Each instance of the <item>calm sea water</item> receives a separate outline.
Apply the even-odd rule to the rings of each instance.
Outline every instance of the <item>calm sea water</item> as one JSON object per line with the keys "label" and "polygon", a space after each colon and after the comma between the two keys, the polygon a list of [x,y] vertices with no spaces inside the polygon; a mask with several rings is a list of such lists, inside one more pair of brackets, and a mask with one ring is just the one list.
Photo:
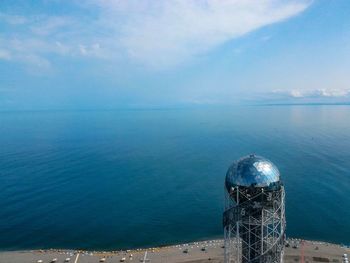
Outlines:
{"label": "calm sea water", "polygon": [[350,106],[272,106],[268,107],[253,107],[183,110],[49,112],[14,112],[0,113],[0,249],[59,248],[114,249],[158,245],[198,240],[222,236],[223,184],[226,171],[233,160],[250,153],[256,153],[271,159],[279,168],[286,186],[287,226],[288,236],[350,244]]}

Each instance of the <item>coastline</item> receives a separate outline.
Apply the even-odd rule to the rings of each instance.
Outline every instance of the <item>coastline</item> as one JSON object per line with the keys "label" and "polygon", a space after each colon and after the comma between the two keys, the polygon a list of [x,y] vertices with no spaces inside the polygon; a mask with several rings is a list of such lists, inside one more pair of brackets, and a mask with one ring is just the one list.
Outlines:
{"label": "coastline", "polygon": [[[6,251],[0,251],[0,262],[12,263],[37,262],[51,262],[54,258],[59,262],[64,262],[67,258],[69,262],[78,263],[103,262],[157,262],[199,262],[223,262],[223,256],[224,248],[222,239],[215,239],[213,240],[201,241],[182,244],[123,250],[92,250],[58,249],[45,249]],[[342,262],[342,258],[343,254],[350,253],[350,248],[337,244],[325,242],[296,239],[291,238],[286,240],[285,255],[285,262],[293,262],[298,261],[303,254],[306,260],[310,262]]]}

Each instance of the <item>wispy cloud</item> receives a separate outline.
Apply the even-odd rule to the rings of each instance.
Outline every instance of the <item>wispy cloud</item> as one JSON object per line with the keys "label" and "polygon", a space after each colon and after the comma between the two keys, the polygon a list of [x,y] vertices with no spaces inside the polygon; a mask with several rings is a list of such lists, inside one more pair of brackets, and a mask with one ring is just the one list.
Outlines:
{"label": "wispy cloud", "polygon": [[27,21],[25,17],[16,15],[10,15],[2,13],[0,13],[0,21],[2,21],[8,24],[12,25],[16,25],[25,24]]}
{"label": "wispy cloud", "polygon": [[350,89],[314,89],[304,90],[295,89],[291,90],[276,90],[271,93],[279,97],[284,97],[297,99],[300,98],[335,98],[350,97]]}
{"label": "wispy cloud", "polygon": [[45,15],[37,16],[24,16],[0,14],[0,23],[6,24],[9,29],[0,35],[0,59],[31,62],[40,65],[48,66],[50,62],[50,55],[71,56],[75,57],[86,56],[102,59],[117,60],[121,57],[126,57],[134,62],[153,67],[166,67],[176,65],[207,52],[226,42],[270,24],[279,22],[299,14],[308,7],[311,1],[297,0],[284,1],[270,0],[262,0],[256,1],[248,0],[172,0],[164,1],[142,0],[117,1],[107,0],[92,0],[92,4],[81,4],[81,8],[95,10],[96,14],[92,17],[65,16],[65,17]]}
{"label": "wispy cloud", "polygon": [[37,17],[33,17],[30,19],[31,23],[30,23],[29,27],[33,35],[40,35],[45,36],[49,35],[58,34],[61,32],[65,32],[67,30],[71,30],[71,27],[75,27],[78,24],[76,19],[74,18],[69,17],[65,16],[41,16]]}
{"label": "wispy cloud", "polygon": [[250,100],[250,102],[267,103],[301,103],[305,104],[312,103],[350,103],[350,89],[336,88],[330,88],[326,89],[309,89],[301,90],[303,89],[281,90],[276,90],[259,94],[256,94],[255,98]]}
{"label": "wispy cloud", "polygon": [[[142,9],[135,13],[134,10],[129,10],[132,16],[128,18],[122,29],[123,36],[121,38],[121,42],[130,56],[142,62],[149,64],[177,64],[191,57],[202,54],[232,39],[238,38],[243,35],[266,25],[281,21],[297,14],[304,10],[308,5],[304,2],[289,2],[279,3],[275,1],[230,1],[226,0],[222,1],[214,0],[210,1],[181,1],[177,0],[169,1],[154,1],[148,0],[144,10]],[[132,1],[136,5],[136,1]]]}

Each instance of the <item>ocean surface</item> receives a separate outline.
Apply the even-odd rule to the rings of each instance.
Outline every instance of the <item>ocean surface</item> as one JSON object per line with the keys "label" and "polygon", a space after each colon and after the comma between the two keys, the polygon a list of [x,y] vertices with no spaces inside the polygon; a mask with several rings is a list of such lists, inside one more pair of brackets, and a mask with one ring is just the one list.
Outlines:
{"label": "ocean surface", "polygon": [[287,236],[350,244],[350,106],[246,106],[248,107],[181,109],[172,110],[88,111],[0,112],[0,249],[64,248],[115,249],[153,246],[221,237],[225,174],[232,161],[244,155],[255,153],[270,159],[278,166],[285,184],[286,192]]}

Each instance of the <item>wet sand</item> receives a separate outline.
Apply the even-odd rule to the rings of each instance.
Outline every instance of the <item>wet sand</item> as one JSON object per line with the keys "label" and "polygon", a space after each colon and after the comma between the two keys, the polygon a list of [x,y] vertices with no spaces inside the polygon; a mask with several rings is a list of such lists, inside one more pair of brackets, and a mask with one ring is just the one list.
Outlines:
{"label": "wet sand", "polygon": [[[207,241],[196,242],[185,244],[153,248],[122,251],[87,251],[65,250],[58,250],[56,249],[48,250],[14,251],[4,252],[0,252],[0,263],[37,263],[41,259],[43,263],[50,263],[52,259],[57,258],[57,262],[64,262],[68,257],[70,263],[97,263],[104,259],[106,263],[111,262],[135,262],[152,262],[156,263],[167,262],[180,262],[195,263],[212,262],[214,263],[223,262],[223,240],[211,240]],[[304,262],[343,262],[342,257],[344,253],[349,254],[350,249],[342,246],[328,243],[313,241],[303,241],[296,239],[288,239],[288,244],[285,249],[284,263],[301,262],[302,255],[304,255]]]}

